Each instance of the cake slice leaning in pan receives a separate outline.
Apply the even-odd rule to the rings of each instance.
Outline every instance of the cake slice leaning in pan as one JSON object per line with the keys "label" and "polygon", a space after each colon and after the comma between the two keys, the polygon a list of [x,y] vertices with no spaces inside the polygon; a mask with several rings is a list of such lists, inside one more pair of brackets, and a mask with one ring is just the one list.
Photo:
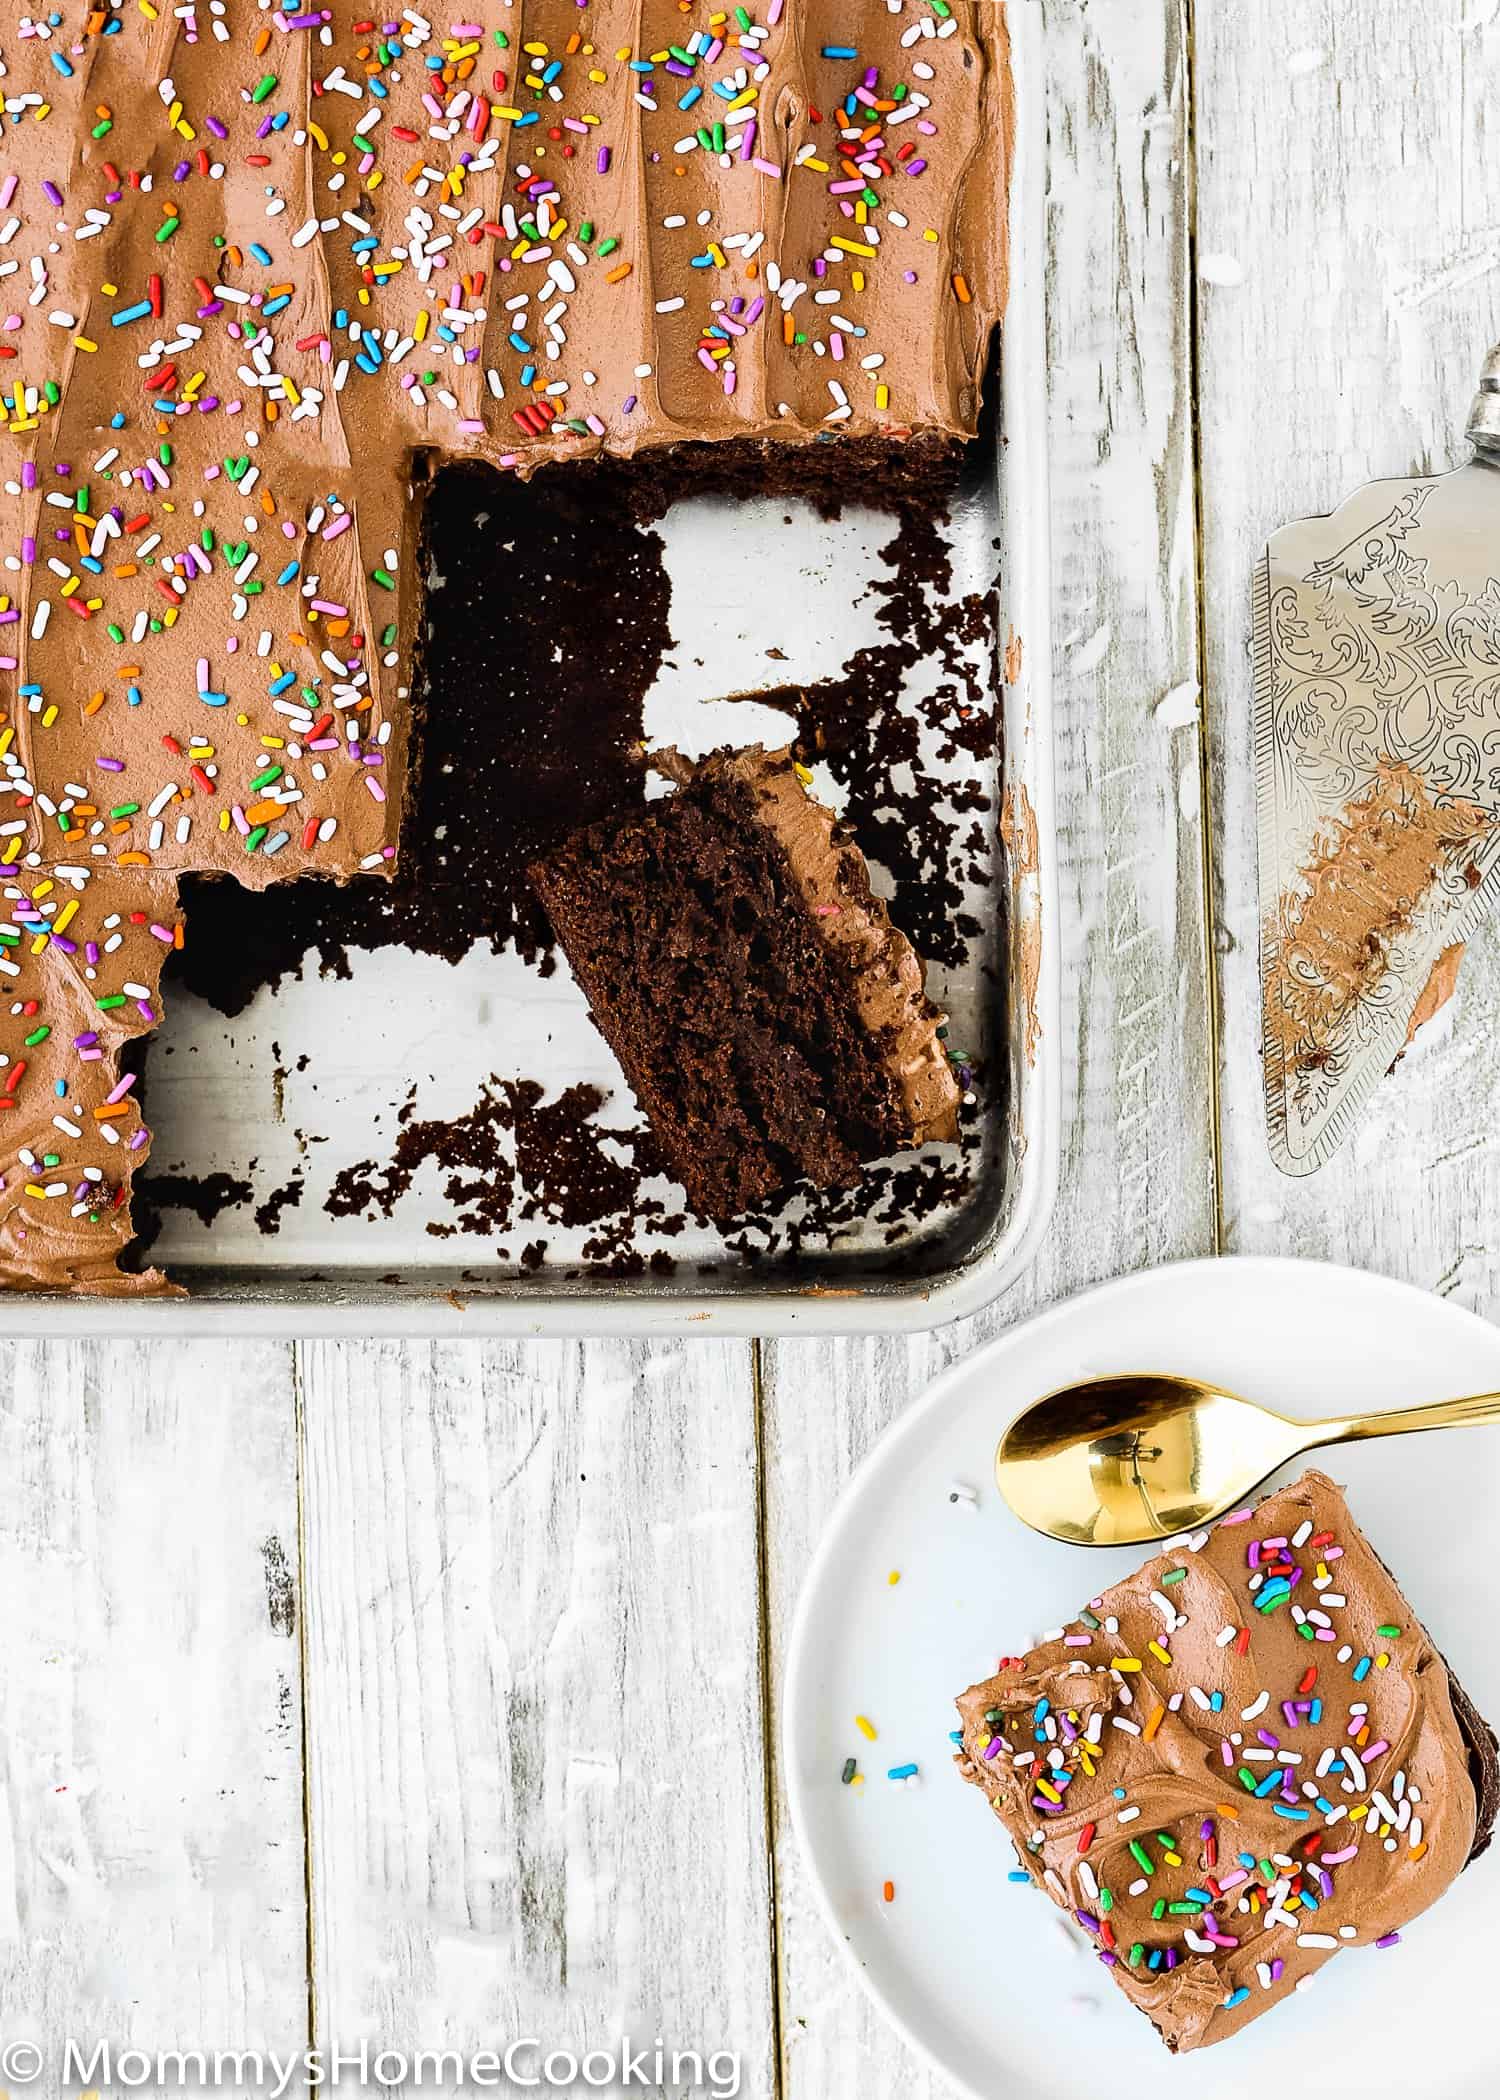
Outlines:
{"label": "cake slice leaning in pan", "polygon": [[1293,1484],[1161,1553],[1078,1612],[1062,1631],[960,1696],[960,1772],[988,1795],[1030,1879],[1090,1935],[1117,1985],[1175,2052],[1228,2039],[1346,1950],[1387,1947],[1488,1848],[1500,1803],[1500,1758],[1494,1734],[1457,1682],[1330,1479],[1310,1470]]}
{"label": "cake slice leaning in pan", "polygon": [[677,782],[676,791],[633,815],[587,828],[531,870],[532,880],[603,1035],[617,1056],[674,1174],[704,1216],[725,1220],[762,1205],[802,1177],[818,1187],[852,1187],[862,1162],[958,1134],[959,1087],[940,1037],[943,1017],[926,996],[923,966],[872,890],[863,854],[832,813],[808,794],[790,754],[752,747],[691,762],[669,752],[651,761]]}

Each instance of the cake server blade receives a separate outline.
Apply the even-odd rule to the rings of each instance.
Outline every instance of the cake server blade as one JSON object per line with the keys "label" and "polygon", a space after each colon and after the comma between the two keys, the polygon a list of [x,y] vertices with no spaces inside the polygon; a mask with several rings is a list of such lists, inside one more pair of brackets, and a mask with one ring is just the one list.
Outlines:
{"label": "cake server blade", "polygon": [[1328,515],[1292,522],[1272,536],[1254,574],[1254,731],[1259,842],[1263,1062],[1269,1148],[1283,1172],[1305,1175],[1324,1163],[1348,1136],[1371,1092],[1402,1050],[1418,1003],[1441,958],[1478,925],[1500,884],[1500,345],[1486,357],[1466,432],[1475,450],[1470,462],[1443,476],[1379,480],[1359,490]]}

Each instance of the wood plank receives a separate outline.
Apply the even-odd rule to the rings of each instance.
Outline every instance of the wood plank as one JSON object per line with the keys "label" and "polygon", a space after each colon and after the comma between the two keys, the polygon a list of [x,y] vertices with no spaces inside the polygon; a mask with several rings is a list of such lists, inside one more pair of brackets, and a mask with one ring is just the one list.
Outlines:
{"label": "wood plank", "polygon": [[[949,1360],[1043,1303],[1129,1267],[1212,1250],[1214,1226],[1198,732],[1195,569],[1188,347],[1187,49],[1184,7],[1171,3],[1105,8],[1047,4],[1050,424],[1060,865],[1064,928],[1065,1154],[1056,1222],[1033,1273],[997,1306],[975,1320],[909,1339],[763,1344],[768,1485],[768,1576],[773,1683],[779,1685],[795,1597],[816,1541],[851,1470],[881,1431]],[[785,2092],[795,2100],[857,2090],[869,2100],[928,2100],[946,2092],[871,2010],[816,1912],[780,1794],[775,1801]]]}
{"label": "wood plank", "polygon": [[0,1356],[0,1716],[0,1999],[6,2040],[34,2040],[55,2067],[63,2037],[109,2037],[116,2046],[302,2049],[307,2040],[301,1706],[297,1605],[297,1480],[290,1351],[266,1344],[102,1344],[8,1345]]}
{"label": "wood plank", "polygon": [[1469,456],[1461,435],[1481,356],[1500,331],[1500,242],[1493,195],[1480,177],[1500,118],[1500,22],[1493,7],[1448,0],[1394,12],[1373,0],[1329,0],[1319,7],[1202,8],[1198,25],[1199,241],[1212,280],[1202,287],[1201,373],[1205,533],[1205,605],[1220,937],[1223,1125],[1227,1241],[1234,1250],[1324,1256],[1408,1278],[1492,1313],[1500,1301],[1500,1062],[1492,1052],[1500,981],[1500,944],[1492,925],[1470,946],[1455,1007],[1379,1089],[1356,1136],[1326,1168],[1302,1180],[1283,1177],[1268,1158],[1260,1087],[1257,881],[1251,751],[1250,574],[1269,531],[1292,516],[1324,511],[1374,476],[1443,470]]}
{"label": "wood plank", "polygon": [[741,2050],[745,2091],[767,2092],[773,2049],[757,1562],[755,1432],[747,1348],[722,1342],[694,1347],[542,1343],[483,1346],[308,1345],[299,1351],[305,1416],[310,1800],[319,2035],[347,2046],[366,2036],[396,2048],[473,2048],[533,2035],[562,2048],[607,2047],[622,2033],[683,2048]]}

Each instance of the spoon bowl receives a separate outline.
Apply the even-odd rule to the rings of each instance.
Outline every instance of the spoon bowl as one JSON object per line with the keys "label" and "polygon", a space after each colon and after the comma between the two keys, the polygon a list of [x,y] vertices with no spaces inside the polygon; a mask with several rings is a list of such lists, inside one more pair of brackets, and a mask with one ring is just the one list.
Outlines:
{"label": "spoon bowl", "polygon": [[1500,1395],[1490,1394],[1373,1415],[1294,1420],[1205,1381],[1158,1372],[1088,1380],[1053,1392],[1022,1411],[1001,1437],[994,1462],[998,1488],[1017,1515],[1033,1529],[1068,1543],[1113,1546],[1149,1541],[1199,1528],[1237,1505],[1274,1472],[1303,1453],[1327,1444],[1435,1428],[1500,1422]]}

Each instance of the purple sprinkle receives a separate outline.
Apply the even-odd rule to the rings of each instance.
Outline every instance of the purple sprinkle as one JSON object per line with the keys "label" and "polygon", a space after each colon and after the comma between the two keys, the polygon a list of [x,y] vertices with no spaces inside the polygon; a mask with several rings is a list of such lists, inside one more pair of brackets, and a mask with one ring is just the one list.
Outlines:
{"label": "purple sprinkle", "polygon": [[51,202],[57,207],[61,207],[64,201],[61,190],[49,179],[44,179],[42,185],[43,191]]}
{"label": "purple sprinkle", "polygon": [[1376,1940],[1375,1944],[1377,1948],[1385,1948],[1400,1944],[1401,1936],[1399,1932],[1393,1931]]}

